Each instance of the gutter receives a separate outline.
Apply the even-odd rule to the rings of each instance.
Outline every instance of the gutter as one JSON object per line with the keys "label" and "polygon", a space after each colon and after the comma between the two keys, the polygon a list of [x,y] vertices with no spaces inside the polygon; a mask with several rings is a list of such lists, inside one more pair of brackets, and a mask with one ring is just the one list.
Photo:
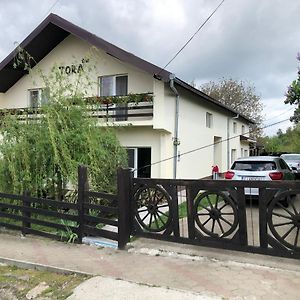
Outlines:
{"label": "gutter", "polygon": [[176,179],[177,175],[177,164],[178,150],[178,146],[180,143],[179,138],[178,140],[179,115],[179,94],[177,90],[174,85],[175,74],[170,74],[169,79],[170,77],[170,83],[169,81],[170,87],[170,88],[173,92],[175,95],[175,115],[174,128],[173,147],[173,179]]}

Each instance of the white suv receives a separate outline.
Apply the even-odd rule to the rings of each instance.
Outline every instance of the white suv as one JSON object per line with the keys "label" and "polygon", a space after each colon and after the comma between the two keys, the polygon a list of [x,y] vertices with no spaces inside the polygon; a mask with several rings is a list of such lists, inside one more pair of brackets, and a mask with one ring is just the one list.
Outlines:
{"label": "white suv", "polygon": [[[251,181],[258,180],[292,180],[296,178],[293,172],[283,159],[279,157],[263,156],[254,156],[250,157],[241,158],[237,159],[233,164],[230,170],[225,173],[225,179],[238,180],[247,180]],[[251,195],[257,196],[259,192],[257,188],[245,188],[245,195]]]}

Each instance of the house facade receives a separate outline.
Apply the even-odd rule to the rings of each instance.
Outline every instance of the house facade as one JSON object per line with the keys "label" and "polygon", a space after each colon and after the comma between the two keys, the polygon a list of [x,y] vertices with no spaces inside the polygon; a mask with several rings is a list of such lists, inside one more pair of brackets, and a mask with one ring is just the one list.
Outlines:
{"label": "house facade", "polygon": [[19,45],[34,58],[32,71],[29,75],[26,70],[14,67],[15,50],[0,63],[0,109],[9,109],[37,107],[47,100],[43,98],[44,83],[38,70],[48,75],[53,68],[67,76],[71,83],[82,70],[88,73],[91,83],[86,93],[86,97],[99,97],[133,95],[147,95],[148,100],[121,105],[104,104],[96,115],[100,126],[114,126],[121,145],[127,148],[130,166],[135,167],[135,176],[166,178],[201,178],[209,175],[213,165],[218,165],[221,171],[225,172],[236,158],[249,155],[249,125],[253,122],[232,110],[164,70],[113,45],[56,15],[51,14]]}

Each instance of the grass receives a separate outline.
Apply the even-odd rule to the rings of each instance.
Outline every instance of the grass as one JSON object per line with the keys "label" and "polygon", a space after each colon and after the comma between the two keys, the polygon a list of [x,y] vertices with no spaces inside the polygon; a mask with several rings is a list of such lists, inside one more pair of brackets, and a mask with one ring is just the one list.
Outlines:
{"label": "grass", "polygon": [[50,299],[57,299],[61,300],[65,299],[71,295],[75,287],[76,287],[82,282],[90,278],[88,275],[68,274],[62,274],[53,272],[33,270],[34,269],[23,269],[12,266],[0,265],[0,299],[11,299],[15,298],[20,299],[26,299],[26,294],[32,289],[43,282],[49,287],[38,296],[40,297]]}

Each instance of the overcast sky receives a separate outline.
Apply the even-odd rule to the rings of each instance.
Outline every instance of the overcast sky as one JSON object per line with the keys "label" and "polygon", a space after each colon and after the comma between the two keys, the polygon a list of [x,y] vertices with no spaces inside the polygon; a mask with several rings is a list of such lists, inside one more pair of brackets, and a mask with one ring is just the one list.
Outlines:
{"label": "overcast sky", "polygon": [[[261,96],[264,105],[265,125],[288,118],[293,112],[290,106],[284,104],[284,95],[287,87],[297,76],[298,63],[296,59],[297,52],[300,52],[300,1],[294,0],[226,0],[219,10],[193,40],[167,69],[180,78],[188,82],[194,81],[199,84],[212,80],[216,81],[224,77],[246,81],[255,86],[257,94]],[[0,61],[15,47],[15,42],[21,42],[51,11],[106,40],[159,66],[164,66],[220,2],[219,0],[75,0],[0,0]],[[280,127],[283,131],[292,124],[288,121],[279,125],[268,128],[265,134],[274,134]]]}

